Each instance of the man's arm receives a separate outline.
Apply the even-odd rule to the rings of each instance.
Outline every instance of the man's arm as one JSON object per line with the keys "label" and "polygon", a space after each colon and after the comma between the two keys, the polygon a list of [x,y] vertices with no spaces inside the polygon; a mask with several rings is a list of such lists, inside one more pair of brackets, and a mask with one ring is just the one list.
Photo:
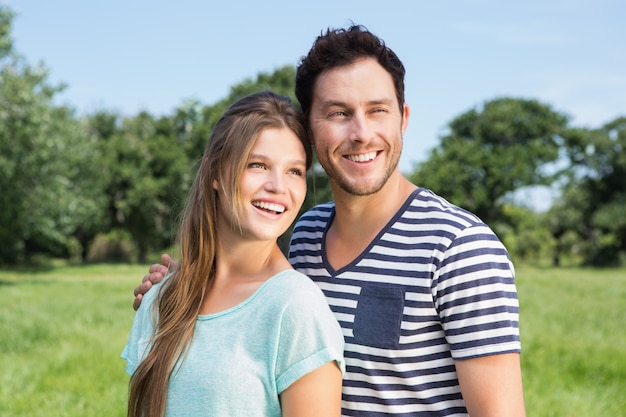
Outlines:
{"label": "man's arm", "polygon": [[167,253],[161,256],[161,264],[152,264],[149,269],[149,273],[143,276],[141,284],[134,289],[134,296],[133,309],[137,310],[141,303],[144,294],[149,291],[153,284],[160,282],[167,274],[169,270],[174,268],[176,264]]}
{"label": "man's arm", "polygon": [[469,414],[473,417],[525,417],[525,409],[523,396],[522,379],[520,363],[520,355],[516,353],[508,353],[463,360],[456,360],[455,364],[462,393]]}

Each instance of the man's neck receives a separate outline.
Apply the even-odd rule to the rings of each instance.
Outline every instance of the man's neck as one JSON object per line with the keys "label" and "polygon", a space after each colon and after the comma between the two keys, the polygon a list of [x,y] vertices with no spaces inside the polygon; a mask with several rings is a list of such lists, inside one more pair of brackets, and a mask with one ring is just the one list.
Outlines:
{"label": "man's neck", "polygon": [[334,223],[341,230],[345,229],[348,233],[355,230],[355,225],[361,225],[357,229],[368,229],[379,223],[381,227],[391,219],[404,203],[409,196],[417,187],[400,174],[391,177],[385,185],[376,193],[364,196],[357,196],[351,195],[341,190],[337,190],[333,188],[333,192],[336,210]]}
{"label": "man's neck", "polygon": [[417,187],[401,175],[391,178],[380,191],[366,196],[358,196],[350,195],[341,190],[333,190],[335,201],[335,216],[326,236],[326,255],[333,268],[339,269],[354,260],[369,244],[399,210],[410,195]]}

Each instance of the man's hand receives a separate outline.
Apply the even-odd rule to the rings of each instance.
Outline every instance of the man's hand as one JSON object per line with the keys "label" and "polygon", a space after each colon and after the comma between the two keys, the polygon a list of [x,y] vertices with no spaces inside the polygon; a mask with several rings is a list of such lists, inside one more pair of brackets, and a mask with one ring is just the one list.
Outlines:
{"label": "man's hand", "polygon": [[133,304],[133,309],[137,310],[141,303],[144,294],[149,291],[153,284],[160,282],[167,274],[172,269],[177,265],[168,254],[163,254],[161,257],[161,264],[152,264],[149,269],[149,273],[144,276],[141,284],[134,289],[134,294],[135,298]]}

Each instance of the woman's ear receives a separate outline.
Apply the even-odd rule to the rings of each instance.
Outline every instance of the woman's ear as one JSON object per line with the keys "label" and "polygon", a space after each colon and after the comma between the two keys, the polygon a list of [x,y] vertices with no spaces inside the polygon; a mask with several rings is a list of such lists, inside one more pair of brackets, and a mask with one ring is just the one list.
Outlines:
{"label": "woman's ear", "polygon": [[[204,156],[202,159],[202,168],[204,172],[208,172],[208,164],[209,164],[208,160],[208,156]],[[219,185],[217,179],[214,179],[212,182],[212,187],[214,190],[218,190],[219,189]]]}

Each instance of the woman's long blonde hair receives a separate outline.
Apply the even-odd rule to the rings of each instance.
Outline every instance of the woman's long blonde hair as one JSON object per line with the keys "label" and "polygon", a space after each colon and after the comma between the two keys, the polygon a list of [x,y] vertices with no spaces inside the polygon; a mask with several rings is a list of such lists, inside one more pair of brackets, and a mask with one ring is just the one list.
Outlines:
{"label": "woman's long blonde hair", "polygon": [[[257,137],[264,129],[286,127],[292,130],[304,145],[308,169],[312,159],[312,151],[305,132],[301,113],[293,107],[289,98],[269,91],[265,91],[244,97],[230,106],[218,121],[210,137],[183,211],[177,238],[180,250],[178,267],[162,286],[155,302],[156,322],[152,348],[131,377],[129,385],[128,417],[161,417],[165,415],[167,393],[170,376],[176,365],[184,357],[192,338],[195,324],[206,290],[214,276],[216,262],[218,193],[232,203],[232,213],[238,213],[242,202],[239,185],[249,155]],[[214,189],[213,183],[220,184],[219,192]]]}

